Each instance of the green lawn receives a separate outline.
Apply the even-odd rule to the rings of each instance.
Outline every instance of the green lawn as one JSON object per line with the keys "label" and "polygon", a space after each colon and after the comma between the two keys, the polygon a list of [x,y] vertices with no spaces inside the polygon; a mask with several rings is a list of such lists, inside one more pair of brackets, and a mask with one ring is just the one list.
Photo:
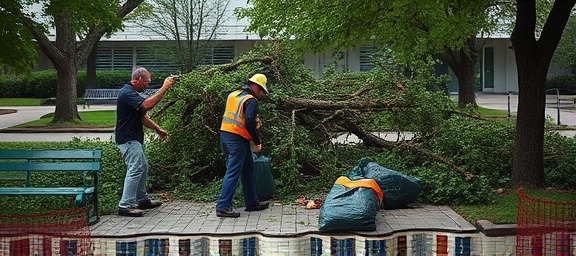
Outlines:
{"label": "green lawn", "polygon": [[[506,110],[490,109],[478,106],[473,109],[480,115],[483,116],[506,116],[508,115],[508,111]],[[515,115],[514,111],[512,114],[513,115]]]}
{"label": "green lawn", "polygon": [[[497,195],[493,203],[488,205],[450,205],[454,210],[470,222],[473,223],[477,220],[488,220],[496,224],[507,224],[516,223],[517,213],[518,195],[516,190],[508,190],[504,193]],[[556,201],[565,201],[576,202],[576,191],[549,191],[545,189],[525,189],[524,194],[534,198]]]}
{"label": "green lawn", "polygon": [[36,120],[26,123],[15,126],[17,128],[49,127],[95,127],[114,127],[115,123],[116,115],[116,110],[103,110],[101,111],[83,111],[78,113],[83,122],[71,123],[58,124],[56,125],[51,123],[53,117],[53,113],[45,115],[38,120]]}
{"label": "green lawn", "polygon": [[0,98],[0,106],[40,106],[41,104],[42,99],[32,98]]}

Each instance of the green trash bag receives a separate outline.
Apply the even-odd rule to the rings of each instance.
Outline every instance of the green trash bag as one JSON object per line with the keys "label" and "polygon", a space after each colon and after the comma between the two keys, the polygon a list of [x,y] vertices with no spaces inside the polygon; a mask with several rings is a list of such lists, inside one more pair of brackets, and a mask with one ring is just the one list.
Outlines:
{"label": "green trash bag", "polygon": [[[320,231],[375,231],[377,227],[376,222],[379,206],[380,199],[383,195],[378,196],[374,189],[365,187],[355,187],[339,184],[342,179],[342,176],[336,182],[326,197],[321,207],[318,222],[318,227]],[[372,187],[381,192],[376,182],[372,181],[373,183]]]}
{"label": "green trash bag", "polygon": [[385,209],[397,209],[408,208],[408,205],[417,201],[419,194],[421,190],[420,179],[408,176],[401,173],[382,166],[375,162],[371,162],[369,158],[362,158],[354,168],[349,172],[348,176],[351,180],[362,179],[373,179],[377,182],[384,194],[384,202],[383,202]]}
{"label": "green trash bag", "polygon": [[275,185],[273,177],[271,170],[270,158],[265,156],[259,155],[253,153],[254,164],[255,170],[255,186],[257,195],[260,201],[264,201],[269,200],[273,198],[275,189]]}

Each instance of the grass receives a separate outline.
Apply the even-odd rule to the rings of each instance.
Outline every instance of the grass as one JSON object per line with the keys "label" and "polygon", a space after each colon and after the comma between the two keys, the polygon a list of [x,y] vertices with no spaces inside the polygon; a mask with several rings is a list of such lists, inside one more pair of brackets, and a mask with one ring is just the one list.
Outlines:
{"label": "grass", "polygon": [[481,116],[508,116],[508,111],[506,110],[502,110],[485,108],[480,106],[477,106],[473,109]]}
{"label": "grass", "polygon": [[[87,111],[79,112],[79,116],[83,121],[52,124],[53,113],[48,114],[43,116],[37,120],[15,126],[12,128],[31,128],[54,127],[83,128],[105,128],[114,127],[115,125],[116,114],[114,110],[105,110],[101,111]],[[0,106],[41,106],[43,99],[35,98],[0,98]],[[8,114],[14,112],[7,109],[0,110],[0,113]]]}
{"label": "grass", "polygon": [[[492,204],[486,205],[450,205],[451,208],[471,223],[474,223],[478,220],[488,220],[496,224],[509,224],[516,223],[517,215],[518,194],[516,190],[509,190],[496,196]],[[524,194],[534,198],[556,201],[565,201],[576,202],[576,191],[558,191],[542,189],[525,189]]]}
{"label": "grass", "polygon": [[0,106],[41,106],[42,99],[36,98],[0,98]]}
{"label": "grass", "polygon": [[29,128],[52,127],[88,127],[92,128],[113,127],[115,124],[116,114],[116,110],[104,110],[100,111],[87,111],[79,112],[79,115],[83,121],[79,122],[75,122],[54,124],[51,123],[53,118],[53,113],[47,114],[43,116],[39,119],[26,123],[15,126],[15,128]]}

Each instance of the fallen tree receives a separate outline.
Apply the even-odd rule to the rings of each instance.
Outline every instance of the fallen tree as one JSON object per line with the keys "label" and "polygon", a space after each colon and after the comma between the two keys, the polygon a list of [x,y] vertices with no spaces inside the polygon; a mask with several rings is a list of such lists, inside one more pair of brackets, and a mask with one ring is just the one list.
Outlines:
{"label": "fallen tree", "polygon": [[[413,155],[414,163],[422,167],[431,166],[445,166],[437,170],[464,182],[473,182],[465,186],[472,186],[477,176],[467,168],[466,162],[430,148],[430,139],[436,137],[440,126],[448,120],[453,113],[458,113],[452,100],[441,91],[430,91],[424,88],[432,88],[437,81],[418,69],[406,76],[406,72],[386,68],[382,65],[372,72],[360,73],[336,72],[316,80],[303,68],[299,59],[286,52],[281,52],[278,45],[248,53],[236,62],[183,74],[166,96],[167,100],[153,115],[170,133],[168,141],[161,146],[153,143],[151,149],[161,153],[155,155],[158,168],[166,170],[181,170],[162,177],[168,184],[207,181],[222,176],[225,164],[220,148],[218,134],[225,96],[231,91],[243,84],[250,75],[257,72],[266,74],[272,92],[268,98],[260,101],[260,114],[263,124],[261,129],[264,145],[264,154],[271,156],[278,178],[286,189],[296,190],[304,177],[317,177],[329,184],[360,157],[368,155],[377,156],[381,152],[402,152]],[[408,131],[414,134],[413,140],[388,141],[372,134],[383,131],[397,132]],[[331,142],[334,136],[343,133],[354,134],[363,142],[359,145],[336,145]],[[463,112],[462,116],[474,116]]]}

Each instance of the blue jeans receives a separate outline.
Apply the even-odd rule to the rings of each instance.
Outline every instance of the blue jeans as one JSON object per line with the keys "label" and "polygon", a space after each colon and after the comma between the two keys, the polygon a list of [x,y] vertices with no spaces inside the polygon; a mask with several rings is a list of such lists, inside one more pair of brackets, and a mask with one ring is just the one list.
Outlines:
{"label": "blue jeans", "polygon": [[124,159],[127,170],[124,182],[124,187],[121,199],[119,203],[119,207],[128,208],[133,208],[137,207],[138,202],[143,201],[148,199],[148,195],[146,189],[146,185],[149,165],[148,164],[144,153],[143,146],[140,142],[133,140],[134,141],[129,141],[123,144],[118,145],[122,156]]}
{"label": "blue jeans", "polygon": [[220,132],[220,138],[223,151],[226,157],[226,173],[223,179],[223,182],[219,197],[216,204],[216,209],[227,210],[232,209],[232,200],[239,178],[242,185],[245,206],[250,206],[257,205],[259,202],[256,192],[255,185],[255,178],[254,161],[253,159],[249,141],[239,135],[226,132]]}

